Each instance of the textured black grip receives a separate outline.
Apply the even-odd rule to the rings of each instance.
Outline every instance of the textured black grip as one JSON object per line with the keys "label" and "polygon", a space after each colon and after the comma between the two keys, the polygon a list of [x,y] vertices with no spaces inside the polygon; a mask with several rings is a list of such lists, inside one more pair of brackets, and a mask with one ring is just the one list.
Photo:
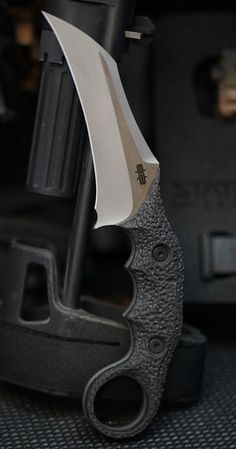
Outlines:
{"label": "textured black grip", "polygon": [[[122,225],[128,232],[133,243],[133,253],[129,263],[128,268],[134,280],[134,296],[133,301],[124,315],[130,328],[131,336],[131,344],[129,353],[121,360],[97,373],[87,384],[83,398],[83,405],[85,414],[92,424],[103,434],[116,438],[126,438],[136,435],[146,428],[158,410],[169,364],[181,333],[182,321],[183,265],[181,247],[166,217],[161,199],[158,179],[152,184],[149,194],[134,218]],[[103,424],[96,416],[94,406],[96,395],[100,388],[110,380],[122,376],[129,376],[140,384],[143,394],[143,404],[138,414],[132,422],[122,427],[115,427]]]}

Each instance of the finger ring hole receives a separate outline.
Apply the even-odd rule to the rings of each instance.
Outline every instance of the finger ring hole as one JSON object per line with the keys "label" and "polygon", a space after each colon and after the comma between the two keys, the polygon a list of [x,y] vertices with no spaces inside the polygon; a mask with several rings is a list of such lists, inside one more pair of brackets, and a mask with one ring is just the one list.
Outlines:
{"label": "finger ring hole", "polygon": [[110,380],[99,389],[95,398],[94,409],[97,419],[105,425],[112,428],[120,428],[129,426],[139,419],[144,407],[144,395],[143,390],[139,383],[133,378],[126,376],[121,376]]}

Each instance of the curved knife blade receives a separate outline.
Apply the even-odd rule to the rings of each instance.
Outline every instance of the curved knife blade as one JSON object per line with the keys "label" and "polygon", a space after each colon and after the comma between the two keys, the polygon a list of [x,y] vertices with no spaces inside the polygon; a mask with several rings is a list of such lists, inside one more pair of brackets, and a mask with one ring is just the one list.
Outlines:
{"label": "curved knife blade", "polygon": [[60,19],[44,12],[45,17],[56,35],[68,63],[83,110],[88,130],[94,163],[96,183],[96,201],[95,208],[97,212],[97,220],[96,227],[123,223],[134,216],[140,207],[148,192],[153,181],[157,177],[159,170],[159,164],[148,147],[135,121],[122,86],[116,62],[102,47],[87,35],[75,27]]}

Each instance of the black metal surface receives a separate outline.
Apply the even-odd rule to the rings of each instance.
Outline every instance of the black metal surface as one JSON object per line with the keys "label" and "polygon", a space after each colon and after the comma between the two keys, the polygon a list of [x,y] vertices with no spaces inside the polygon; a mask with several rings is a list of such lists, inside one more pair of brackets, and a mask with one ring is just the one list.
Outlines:
{"label": "black metal surface", "polygon": [[2,384],[0,386],[0,449],[50,449],[54,448],[59,449],[160,449],[172,448],[177,449],[234,449],[236,445],[236,429],[235,425],[236,403],[235,399],[236,391],[236,354],[235,345],[230,349],[217,349],[211,348],[208,352],[203,397],[199,402],[189,406],[167,409],[163,409],[148,430],[138,438],[121,443],[108,440],[91,429],[84,419],[79,401],[54,398]]}
{"label": "black metal surface", "polygon": [[[46,11],[55,15],[77,27],[99,42],[116,60],[119,60],[124,52],[127,51],[129,43],[125,38],[124,31],[133,24],[134,20],[136,0],[129,0],[129,3],[125,0],[78,0],[74,1],[68,0],[48,0]],[[48,26],[45,22],[45,27],[47,30]]]}
{"label": "black metal surface", "polygon": [[41,83],[39,92],[37,112],[35,121],[27,181],[27,185],[30,191],[41,194],[59,197],[73,197],[78,187],[78,179],[82,160],[84,136],[84,119],[78,96],[74,88],[74,84],[62,52],[55,36],[51,31],[43,31],[41,41],[41,49],[40,58],[43,62],[42,67]]}
{"label": "black metal surface", "polygon": [[91,150],[89,142],[87,137],[84,149],[83,163],[81,169],[81,178],[76,203],[70,241],[70,245],[67,258],[66,271],[64,285],[63,297],[62,301],[67,307],[76,308],[79,306],[82,289],[86,263],[88,256],[88,252],[91,235],[95,220],[95,213],[94,209],[95,199],[95,185],[93,161],[91,155]]}

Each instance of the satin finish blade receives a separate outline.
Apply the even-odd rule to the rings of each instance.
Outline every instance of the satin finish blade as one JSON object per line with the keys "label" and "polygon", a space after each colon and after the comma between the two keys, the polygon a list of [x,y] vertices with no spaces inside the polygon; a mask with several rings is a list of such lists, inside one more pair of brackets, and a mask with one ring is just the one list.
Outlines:
{"label": "satin finish blade", "polygon": [[45,17],[55,34],[58,40],[68,64],[81,104],[86,122],[91,146],[96,178],[96,199],[95,208],[97,212],[97,220],[96,227],[123,223],[136,214],[147,195],[153,180],[159,175],[159,164],[146,143],[137,125],[124,92],[120,78],[117,65],[113,58],[95,41],[77,28],[58,18],[44,12]]}

